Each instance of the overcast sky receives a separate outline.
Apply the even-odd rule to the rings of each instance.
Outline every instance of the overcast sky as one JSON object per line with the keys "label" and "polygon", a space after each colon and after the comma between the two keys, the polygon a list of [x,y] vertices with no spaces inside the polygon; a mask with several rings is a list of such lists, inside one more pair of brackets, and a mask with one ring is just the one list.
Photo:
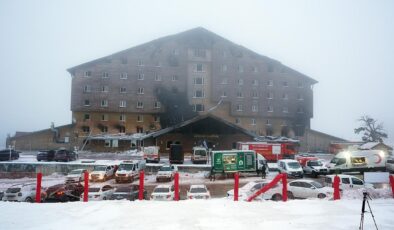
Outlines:
{"label": "overcast sky", "polygon": [[211,0],[181,1],[80,1],[36,1],[0,0],[0,81],[1,85],[0,146],[4,146],[7,133],[14,135],[15,131],[34,131],[49,128],[52,121],[57,126],[71,123],[70,99],[71,95],[71,78],[66,69],[149,41],[164,36],[180,32],[200,26],[256,52],[274,59],[315,79],[320,82],[314,86],[314,117],[311,123],[313,129],[350,140],[359,140],[362,136],[355,135],[353,130],[358,126],[357,119],[366,113],[382,122],[389,136],[387,142],[394,143],[394,80],[393,76],[394,60],[394,1],[345,1],[341,0],[335,1],[283,1],[279,0],[265,1],[217,1]]}

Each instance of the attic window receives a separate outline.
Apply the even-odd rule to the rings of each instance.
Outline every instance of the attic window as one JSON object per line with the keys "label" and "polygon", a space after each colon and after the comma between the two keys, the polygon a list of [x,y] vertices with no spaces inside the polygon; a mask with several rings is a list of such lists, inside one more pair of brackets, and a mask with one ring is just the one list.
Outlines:
{"label": "attic window", "polygon": [[87,77],[91,77],[92,73],[91,71],[85,71],[84,76]]}
{"label": "attic window", "polygon": [[194,56],[197,57],[206,57],[206,50],[204,49],[194,49]]}

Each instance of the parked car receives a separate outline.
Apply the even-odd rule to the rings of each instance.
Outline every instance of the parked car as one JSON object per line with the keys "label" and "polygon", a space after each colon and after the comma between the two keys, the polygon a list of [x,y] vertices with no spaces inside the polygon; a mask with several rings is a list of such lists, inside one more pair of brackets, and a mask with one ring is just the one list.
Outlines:
{"label": "parked car", "polygon": [[299,180],[295,180],[290,182],[287,187],[288,191],[288,197],[291,198],[321,198],[319,199],[326,198],[332,198],[334,190],[330,187],[325,187],[319,183],[315,181],[311,180],[301,179]]}
{"label": "parked car", "polygon": [[46,193],[47,194],[46,201],[56,201],[63,202],[74,201],[78,201],[80,200],[80,196],[84,191],[84,187],[82,184],[78,183],[69,183],[65,184],[58,184],[47,188]]}
{"label": "parked car", "polygon": [[146,161],[146,163],[152,162],[159,163],[160,161],[159,146],[148,146],[143,148],[144,158]]}
{"label": "parked car", "polygon": [[174,186],[172,185],[160,185],[156,186],[151,194],[151,200],[169,201],[174,199],[175,192],[174,191]]}
{"label": "parked car", "polygon": [[303,170],[299,162],[295,160],[287,159],[277,160],[278,169],[280,173],[285,173],[290,177],[298,177],[302,178],[303,176]]}
{"label": "parked car", "polygon": [[21,152],[17,151],[8,149],[3,149],[5,150],[0,150],[0,161],[4,161],[13,160],[19,159],[19,153]]}
{"label": "parked car", "polygon": [[[27,184],[22,184],[14,185],[10,187],[4,192],[3,199],[4,201],[8,201],[29,202],[35,202],[36,194],[36,184],[34,183],[29,183]],[[46,194],[42,187],[41,190],[41,199],[45,201]]]}
{"label": "parked car", "polygon": [[175,173],[177,170],[177,166],[171,165],[165,165],[161,166],[156,176],[156,180],[157,182],[162,181],[172,181],[175,175]]}
{"label": "parked car", "polygon": [[393,173],[394,173],[394,157],[392,156],[388,158],[386,162],[386,171]]}
{"label": "parked car", "polygon": [[68,183],[80,182],[84,181],[84,173],[88,170],[84,169],[76,169],[69,172],[65,179],[65,182]]}
{"label": "parked car", "polygon": [[76,153],[63,148],[58,150],[57,150],[55,154],[54,160],[58,162],[59,161],[65,161],[63,162],[73,161],[77,159],[78,158]]}
{"label": "parked car", "polygon": [[[104,185],[102,186],[95,186],[89,187],[88,192],[88,200],[91,201],[109,200],[114,192],[115,190],[115,188],[110,185]],[[83,192],[80,196],[80,198],[83,198],[84,194]]]}
{"label": "parked car", "polygon": [[114,177],[115,173],[115,166],[113,165],[108,165],[106,166],[95,166],[93,171],[90,174],[90,181],[94,182],[97,181],[106,181],[111,178]]}
{"label": "parked car", "polygon": [[[350,189],[355,188],[355,189],[362,188],[374,188],[374,186],[372,184],[364,183],[364,181],[354,176],[350,175],[343,174],[339,174],[338,176],[340,179],[340,190],[346,189]],[[327,175],[325,179],[325,185],[329,187],[332,187],[333,185],[334,177],[337,175]]]}
{"label": "parked car", "polygon": [[[139,196],[139,185],[134,185],[130,186],[124,187],[119,187],[115,189],[115,191],[112,195],[110,199],[113,200],[122,200],[124,199],[132,201],[137,200]],[[146,200],[148,199],[147,192],[148,191],[144,190],[143,195],[144,199]]]}
{"label": "parked car", "polygon": [[187,192],[187,199],[209,199],[211,198],[210,193],[206,186],[204,185],[191,185],[189,190]]}
{"label": "parked car", "polygon": [[36,157],[37,161],[52,161],[54,160],[56,151],[54,150],[42,150],[38,151],[38,152]]}
{"label": "parked car", "polygon": [[116,170],[115,177],[116,183],[125,182],[133,182],[135,178],[136,179],[139,178],[139,172],[145,168],[145,162],[141,160],[137,160],[129,161],[131,160],[126,160],[121,162],[117,171]]}
{"label": "parked car", "polygon": [[[239,187],[239,191],[238,196],[239,200],[246,200],[255,193],[262,188],[271,182],[270,180],[257,180],[259,181],[255,181],[249,182],[240,188]],[[254,199],[261,200],[270,200],[268,199],[275,200],[281,200],[282,198],[282,184],[276,184],[274,187],[268,190],[264,193]],[[233,199],[234,195],[234,190],[229,190],[227,193],[227,198]]]}

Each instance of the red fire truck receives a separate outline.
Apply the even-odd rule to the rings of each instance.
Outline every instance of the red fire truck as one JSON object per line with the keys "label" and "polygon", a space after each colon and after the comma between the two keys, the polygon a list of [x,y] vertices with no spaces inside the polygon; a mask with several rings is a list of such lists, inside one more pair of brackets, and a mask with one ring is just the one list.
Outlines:
{"label": "red fire truck", "polygon": [[238,142],[237,145],[237,149],[242,150],[253,150],[257,153],[263,155],[266,159],[268,161],[274,161],[274,162],[280,159],[294,159],[295,154],[299,153],[298,152],[298,146],[299,146],[298,142]]}

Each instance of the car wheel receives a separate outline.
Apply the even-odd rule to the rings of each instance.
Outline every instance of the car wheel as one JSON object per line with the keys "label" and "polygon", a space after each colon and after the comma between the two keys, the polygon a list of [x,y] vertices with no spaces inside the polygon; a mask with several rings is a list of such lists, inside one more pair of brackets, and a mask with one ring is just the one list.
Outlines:
{"label": "car wheel", "polygon": [[314,170],[312,173],[312,177],[317,178],[318,176],[318,175]]}
{"label": "car wheel", "polygon": [[26,202],[32,203],[33,201],[34,200],[30,197],[28,197],[25,199],[25,203]]}
{"label": "car wheel", "polygon": [[272,196],[272,200],[274,201],[278,201],[282,200],[282,195],[280,194],[275,194]]}
{"label": "car wheel", "polygon": [[292,192],[290,191],[287,192],[288,199],[295,199],[295,198]]}
{"label": "car wheel", "polygon": [[103,197],[103,200],[107,200],[107,198],[105,197]]}
{"label": "car wheel", "polygon": [[326,196],[326,194],[320,193],[316,196],[320,199],[324,199]]}

